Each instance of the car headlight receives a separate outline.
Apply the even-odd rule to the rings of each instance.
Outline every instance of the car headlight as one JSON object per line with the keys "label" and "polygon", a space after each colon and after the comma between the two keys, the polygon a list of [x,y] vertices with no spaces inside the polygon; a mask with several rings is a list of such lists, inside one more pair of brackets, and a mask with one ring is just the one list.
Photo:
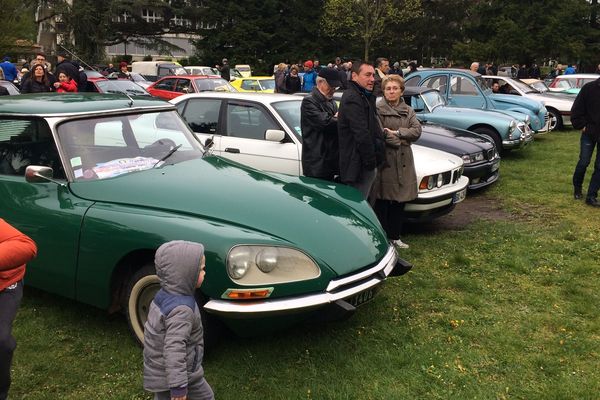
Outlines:
{"label": "car headlight", "polygon": [[467,155],[463,155],[462,157],[464,164],[467,164],[479,162],[484,160],[484,156],[483,152],[478,152],[476,153],[469,154]]}
{"label": "car headlight", "polygon": [[419,185],[419,190],[431,190],[435,188],[440,188],[444,183],[444,177],[442,173],[423,177]]}
{"label": "car headlight", "polygon": [[237,283],[241,285],[264,285],[291,282],[316,278],[320,276],[320,269],[310,257],[298,250],[284,247],[252,245],[240,245],[231,249],[227,258],[227,273]]}

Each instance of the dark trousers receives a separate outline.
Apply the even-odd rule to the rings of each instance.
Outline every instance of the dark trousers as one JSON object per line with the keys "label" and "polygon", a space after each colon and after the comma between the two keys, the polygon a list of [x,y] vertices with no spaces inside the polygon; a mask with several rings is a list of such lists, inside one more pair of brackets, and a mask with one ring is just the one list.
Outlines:
{"label": "dark trousers", "polygon": [[387,235],[388,239],[393,240],[399,239],[402,231],[402,226],[405,203],[398,202],[390,200],[383,200],[379,199],[376,200],[373,208],[381,224]]}
{"label": "dark trousers", "polygon": [[[582,133],[580,141],[580,150],[579,159],[573,175],[573,183],[574,187],[580,188],[582,187],[587,167],[590,163],[595,149],[598,147],[598,143],[587,135],[583,134]],[[596,157],[594,167],[587,194],[587,198],[596,198],[600,187],[600,155],[598,151],[596,151]]]}
{"label": "dark trousers", "polygon": [[21,280],[14,288],[6,288],[0,292],[0,400],[5,400],[8,396],[8,392],[11,382],[10,373],[11,363],[14,351],[16,347],[16,342],[12,334],[12,325],[21,301],[23,293],[23,284]]}

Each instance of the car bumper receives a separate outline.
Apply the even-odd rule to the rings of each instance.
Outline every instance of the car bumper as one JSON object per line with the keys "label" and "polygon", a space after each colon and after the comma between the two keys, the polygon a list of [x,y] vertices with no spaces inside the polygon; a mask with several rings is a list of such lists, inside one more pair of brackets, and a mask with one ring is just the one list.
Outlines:
{"label": "car bumper", "polygon": [[502,145],[503,149],[515,149],[523,147],[531,143],[534,139],[534,135],[531,130],[527,130],[526,132],[522,133],[518,139],[508,140],[506,139],[502,141]]}
{"label": "car bumper", "polygon": [[420,193],[416,199],[406,204],[404,210],[405,220],[412,222],[424,222],[432,220],[448,213],[454,209],[455,205],[463,200],[469,183],[469,178],[463,175],[457,183],[441,190],[428,193]]}
{"label": "car bumper", "polygon": [[499,171],[500,157],[485,163],[471,166],[467,164],[465,165],[463,175],[469,178],[468,190],[474,190],[485,187],[497,181],[499,177]]}
{"label": "car bumper", "polygon": [[[307,295],[276,299],[268,299],[256,301],[234,301],[219,299],[211,299],[203,307],[209,313],[232,319],[257,319],[287,314],[298,314],[311,312],[343,300],[346,311],[356,307],[363,300],[369,300],[374,290],[385,281],[388,276],[394,275],[394,268],[401,268],[394,246],[390,245],[386,254],[375,266],[348,276],[330,281],[325,291]],[[402,260],[405,265],[409,264]]]}

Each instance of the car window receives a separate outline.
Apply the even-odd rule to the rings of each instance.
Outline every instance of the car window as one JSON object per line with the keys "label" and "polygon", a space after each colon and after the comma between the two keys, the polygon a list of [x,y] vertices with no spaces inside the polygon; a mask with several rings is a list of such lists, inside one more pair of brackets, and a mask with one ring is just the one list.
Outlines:
{"label": "car window", "polygon": [[180,112],[189,126],[193,131],[198,133],[213,134],[217,133],[219,114],[221,103],[221,99],[190,99],[185,106],[185,108]]}
{"label": "car window", "polygon": [[152,168],[176,146],[178,150],[168,159],[170,164],[201,156],[202,152],[188,128],[175,111],[158,112],[112,116],[99,116],[91,119],[67,121],[58,126],[58,134],[64,151],[76,180],[92,180],[109,178],[128,173]]}
{"label": "car window", "polygon": [[195,79],[195,84],[199,91],[211,91],[232,92],[237,91],[225,80],[220,78],[208,79]]}
{"label": "car window", "polygon": [[260,90],[260,88],[258,82],[255,80],[244,80],[242,83],[241,88],[245,90],[249,90],[256,91]]}
{"label": "car window", "polygon": [[274,90],[275,88],[275,80],[273,79],[263,79],[265,80],[260,80],[259,82],[262,88],[262,90]]}
{"label": "car window", "polygon": [[420,77],[418,76],[412,76],[405,81],[405,86],[418,86],[419,81]]}
{"label": "car window", "polygon": [[0,119],[0,174],[9,175],[24,175],[26,167],[30,165],[47,166],[53,168],[55,178],[61,179],[65,178],[64,170],[62,166],[57,148],[49,127],[45,121],[40,119]]}
{"label": "car window", "polygon": [[300,138],[302,134],[301,129],[301,99],[297,100],[283,101],[280,102],[272,103],[272,105],[288,127],[293,132]]}
{"label": "car window", "polygon": [[227,131],[229,136],[243,138],[264,140],[265,136],[265,131],[269,129],[280,129],[271,119],[263,109],[254,105],[229,103],[227,111]]}
{"label": "car window", "polygon": [[175,86],[176,80],[175,78],[167,78],[169,79],[164,79],[156,84],[153,88],[161,90],[173,91]]}
{"label": "car window", "polygon": [[176,84],[175,89],[176,92],[185,93],[193,93],[194,91],[193,87],[191,85],[191,81],[188,79],[178,79]]}
{"label": "car window", "polygon": [[447,87],[447,82],[448,78],[447,75],[437,75],[424,80],[421,86],[426,86],[424,87],[432,88],[437,90],[441,93],[445,94]]}
{"label": "car window", "polygon": [[452,84],[449,92],[453,95],[477,95],[478,93],[477,89],[470,79],[464,77],[458,76],[452,77]]}

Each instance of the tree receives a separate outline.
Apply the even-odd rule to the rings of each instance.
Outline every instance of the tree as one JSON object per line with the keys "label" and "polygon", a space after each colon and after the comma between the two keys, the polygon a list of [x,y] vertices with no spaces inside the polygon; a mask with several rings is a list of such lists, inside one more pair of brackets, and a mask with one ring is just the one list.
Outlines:
{"label": "tree", "polygon": [[24,45],[23,42],[31,44],[35,42],[36,32],[36,27],[33,21],[34,9],[34,5],[27,1],[19,0],[3,0],[0,9],[0,21],[2,21],[2,35],[0,35],[0,57],[5,54],[18,54],[27,52],[31,50],[29,46]]}
{"label": "tree", "polygon": [[321,19],[321,26],[324,34],[337,39],[352,41],[360,38],[363,44],[363,60],[368,60],[371,47],[375,39],[380,38],[386,29],[400,24],[420,11],[421,0],[326,0],[323,15]]}

